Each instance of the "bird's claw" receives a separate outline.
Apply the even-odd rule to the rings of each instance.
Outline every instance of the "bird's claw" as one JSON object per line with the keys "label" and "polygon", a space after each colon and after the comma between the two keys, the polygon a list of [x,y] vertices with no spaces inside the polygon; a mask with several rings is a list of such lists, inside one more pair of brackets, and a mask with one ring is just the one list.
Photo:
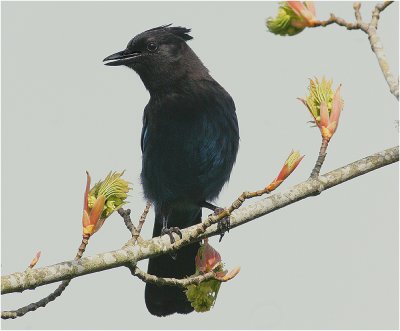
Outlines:
{"label": "bird's claw", "polygon": [[173,233],[177,234],[180,238],[181,240],[182,238],[182,234],[179,228],[177,227],[173,227],[169,228],[163,228],[161,232],[161,236],[167,234],[169,235],[170,241],[172,245],[175,242],[175,238],[173,237]]}
{"label": "bird's claw", "polygon": [[226,216],[218,222],[217,228],[220,232],[220,236],[219,241],[220,243],[222,239],[225,234],[225,232],[229,232],[230,228],[230,217],[228,216]]}
{"label": "bird's claw", "polygon": [[[217,228],[220,233],[219,243],[222,239],[225,234],[225,232],[229,232],[230,228],[230,218],[231,217],[227,216],[218,221]],[[218,216],[220,213],[224,211],[224,209],[222,208],[216,208],[214,212],[214,215]]]}
{"label": "bird's claw", "polygon": [[[161,232],[161,236],[168,234],[170,239],[171,244],[173,244],[175,242],[175,238],[173,237],[173,233],[177,234],[180,238],[181,240],[182,238],[182,234],[179,228],[177,227],[172,227],[170,228],[163,228]],[[177,258],[177,253],[172,251],[169,254],[173,260],[176,260]]]}

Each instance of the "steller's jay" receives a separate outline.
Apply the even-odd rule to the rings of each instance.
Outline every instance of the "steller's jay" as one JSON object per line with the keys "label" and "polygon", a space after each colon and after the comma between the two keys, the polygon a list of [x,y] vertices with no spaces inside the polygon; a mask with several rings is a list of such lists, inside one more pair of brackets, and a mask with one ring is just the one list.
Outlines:
{"label": "steller's jay", "polygon": [[[207,69],[186,42],[193,38],[189,35],[190,29],[167,25],[148,30],[136,36],[130,41],[125,49],[104,59],[105,64],[112,66],[124,65],[138,73],[150,95],[150,99],[144,110],[141,140],[141,148],[143,153],[141,179],[145,196],[155,207],[155,220],[153,236],[168,234],[174,242],[173,232],[181,236],[179,228],[184,228],[201,222],[201,208],[217,209],[209,202],[217,197],[223,186],[229,179],[232,168],[235,162],[239,144],[239,131],[234,102],[230,96],[210,75]],[[175,313],[189,313],[193,310],[182,289],[172,286],[158,286],[146,283],[145,300],[149,312],[154,315],[163,316]],[[178,250],[175,256],[165,255],[149,259],[148,272],[160,277],[184,278],[195,273],[194,259],[200,244],[195,243]]]}

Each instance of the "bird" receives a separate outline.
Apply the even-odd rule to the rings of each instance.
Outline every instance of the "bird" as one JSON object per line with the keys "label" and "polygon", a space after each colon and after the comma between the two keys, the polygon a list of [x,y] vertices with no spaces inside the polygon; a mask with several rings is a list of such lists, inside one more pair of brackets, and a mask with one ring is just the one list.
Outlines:
{"label": "bird", "polygon": [[[170,24],[146,30],[130,40],[125,49],[103,59],[104,64],[110,66],[125,66],[136,71],[151,96],[143,111],[143,126],[141,134],[142,168],[140,177],[145,198],[152,203],[155,213],[153,237],[168,234],[172,244],[175,240],[174,235],[182,237],[181,229],[201,222],[203,207],[218,212],[219,208],[212,204],[228,181],[237,156],[239,145],[239,128],[234,101],[227,91],[210,75],[209,71],[186,42],[194,38],[190,35],[191,29]],[[147,283],[145,289],[145,302],[148,310],[152,315],[165,316],[176,313],[185,314],[192,312],[193,308],[187,299],[184,290],[175,286],[159,286]],[[184,278],[195,273],[195,256],[201,244],[193,243],[182,248],[175,253],[163,255],[149,259],[148,273],[161,277]]]}

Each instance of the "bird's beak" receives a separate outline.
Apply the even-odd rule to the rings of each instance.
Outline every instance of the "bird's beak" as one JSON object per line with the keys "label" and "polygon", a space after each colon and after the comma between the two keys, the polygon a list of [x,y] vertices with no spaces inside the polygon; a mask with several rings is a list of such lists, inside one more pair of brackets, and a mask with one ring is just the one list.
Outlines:
{"label": "bird's beak", "polygon": [[110,66],[114,66],[125,65],[129,63],[133,60],[141,55],[141,53],[139,52],[133,52],[128,50],[124,50],[117,53],[111,55],[107,57],[103,60],[104,64]]}

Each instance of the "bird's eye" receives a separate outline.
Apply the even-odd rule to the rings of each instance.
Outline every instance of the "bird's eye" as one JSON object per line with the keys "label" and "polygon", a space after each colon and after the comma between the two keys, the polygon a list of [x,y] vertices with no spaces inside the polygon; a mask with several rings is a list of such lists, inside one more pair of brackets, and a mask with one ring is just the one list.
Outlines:
{"label": "bird's eye", "polygon": [[150,50],[148,51],[153,52],[157,50],[158,49],[158,45],[154,42],[151,42],[147,44],[147,50]]}

